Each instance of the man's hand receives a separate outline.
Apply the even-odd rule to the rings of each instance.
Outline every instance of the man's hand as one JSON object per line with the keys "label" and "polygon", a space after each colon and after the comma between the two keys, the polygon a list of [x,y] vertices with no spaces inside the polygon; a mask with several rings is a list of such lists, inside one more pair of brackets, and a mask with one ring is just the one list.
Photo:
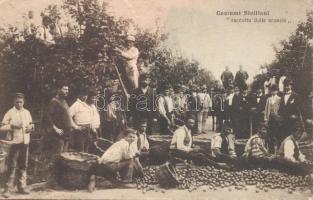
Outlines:
{"label": "man's hand", "polygon": [[172,125],[172,123],[170,119],[168,118],[166,118],[166,122],[167,120],[168,125]]}
{"label": "man's hand", "polygon": [[10,125],[11,129],[22,129],[22,125],[14,125],[12,124]]}
{"label": "man's hand", "polygon": [[122,51],[120,48],[116,47],[113,49],[115,52],[121,53]]}
{"label": "man's hand", "polygon": [[25,133],[30,133],[34,131],[34,126],[30,125],[27,126],[25,131],[27,132]]}
{"label": "man's hand", "polygon": [[64,131],[63,130],[58,128],[54,126],[53,128],[56,133],[60,136],[63,136],[64,135]]}

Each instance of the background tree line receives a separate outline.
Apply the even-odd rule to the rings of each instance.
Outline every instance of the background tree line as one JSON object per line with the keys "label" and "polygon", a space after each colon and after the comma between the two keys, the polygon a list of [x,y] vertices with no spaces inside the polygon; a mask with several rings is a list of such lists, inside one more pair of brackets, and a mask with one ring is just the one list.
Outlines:
{"label": "background tree line", "polygon": [[310,93],[312,92],[312,63],[312,53],[313,25],[313,11],[307,13],[307,18],[305,22],[300,22],[297,26],[296,30],[291,34],[287,40],[282,40],[280,44],[282,48],[274,48],[276,56],[275,60],[272,63],[261,66],[262,69],[267,69],[267,73],[259,74],[255,76],[254,81],[252,85],[252,89],[254,90],[259,87],[263,88],[263,84],[266,79],[273,74],[279,75],[280,70],[284,70],[287,76],[294,81],[294,88],[295,92],[299,94],[303,102],[303,111],[306,116],[312,116],[311,101]]}
{"label": "background tree line", "polygon": [[[114,53],[113,48],[124,45],[130,26],[135,27],[136,47],[140,50],[139,66],[143,68],[149,68],[151,77],[155,87],[165,82],[172,84],[205,84],[210,85],[214,78],[210,72],[201,68],[197,61],[189,60],[179,56],[173,56],[172,51],[161,47],[162,42],[166,40],[166,34],[161,34],[159,30],[153,31],[140,29],[130,19],[122,19],[111,16],[107,10],[107,5],[99,5],[96,0],[65,0],[62,6],[51,5],[44,10],[41,16],[48,25],[55,40],[55,44],[48,44],[36,37],[37,29],[33,30],[33,34],[26,34],[25,30],[12,26],[6,28],[2,27],[0,31],[0,112],[1,116],[11,105],[12,94],[18,91],[26,93],[27,106],[31,111],[36,119],[41,119],[44,114],[44,109],[51,98],[55,93],[56,86],[61,80],[70,83],[71,93],[69,99],[71,103],[76,96],[77,89],[84,86],[94,86],[101,90],[110,86],[111,81],[117,79],[113,66],[117,65],[122,70],[122,61]],[[60,32],[56,31],[58,23],[63,20],[67,22],[65,31]]]}

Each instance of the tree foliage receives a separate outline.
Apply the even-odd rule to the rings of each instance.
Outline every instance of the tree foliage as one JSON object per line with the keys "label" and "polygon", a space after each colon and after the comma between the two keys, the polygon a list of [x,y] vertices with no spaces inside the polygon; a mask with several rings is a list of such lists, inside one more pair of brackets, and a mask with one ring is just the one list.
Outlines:
{"label": "tree foliage", "polygon": [[283,40],[280,44],[282,48],[274,48],[276,55],[276,59],[271,63],[267,66],[265,66],[268,70],[268,74],[258,74],[255,78],[254,85],[260,85],[270,74],[275,73],[279,76],[279,71],[285,71],[288,77],[294,81],[295,86],[295,90],[302,98],[306,102],[310,101],[309,95],[312,90],[312,51],[313,29],[313,11],[307,13],[307,18],[305,22],[299,23],[296,29],[290,36],[287,40]]}
{"label": "tree foliage", "polygon": [[[67,81],[70,85],[72,93],[70,95],[72,101],[76,97],[75,91],[81,87],[91,85],[101,89],[107,86],[109,81],[117,78],[113,65],[117,65],[121,71],[124,62],[114,54],[113,48],[123,46],[131,26],[136,27],[136,47],[140,50],[139,66],[151,67],[151,77],[158,84],[165,81],[175,85],[179,81],[186,84],[193,79],[196,84],[210,83],[212,77],[210,73],[200,68],[199,63],[195,61],[190,61],[180,57],[172,56],[171,51],[160,47],[167,35],[155,32],[140,29],[129,19],[118,19],[107,12],[107,5],[101,6],[94,0],[65,0],[62,6],[51,5],[44,10],[41,16],[48,21],[48,25],[55,40],[55,44],[48,44],[36,37],[37,28],[33,34],[26,34],[24,30],[19,29],[13,26],[6,29],[0,29],[0,75],[1,80],[0,88],[1,114],[11,105],[11,94],[18,91],[25,92],[28,104],[33,113],[41,115],[42,107],[46,106],[48,101],[54,93],[57,84],[61,81]],[[65,25],[62,32],[56,31],[61,20]]]}

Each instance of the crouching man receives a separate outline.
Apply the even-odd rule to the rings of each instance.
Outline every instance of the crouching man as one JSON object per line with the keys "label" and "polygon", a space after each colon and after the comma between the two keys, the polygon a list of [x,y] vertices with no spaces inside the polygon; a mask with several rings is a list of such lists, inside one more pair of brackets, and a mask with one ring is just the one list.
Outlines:
{"label": "crouching man", "polygon": [[170,146],[170,156],[169,156],[174,165],[175,163],[175,159],[180,159],[188,161],[192,161],[194,164],[199,165],[208,165],[215,164],[213,161],[208,158],[209,156],[204,152],[199,149],[195,148],[192,148],[193,139],[191,133],[191,131],[195,124],[195,120],[193,116],[189,116],[187,119],[186,125],[184,125],[178,128],[174,133]]}
{"label": "crouching man", "polygon": [[136,136],[135,140],[131,145],[132,150],[133,152],[133,156],[135,157],[140,157],[135,159],[139,159],[143,164],[146,163],[147,163],[149,155],[149,144],[148,139],[146,134],[147,126],[147,121],[145,120],[141,120],[143,121],[138,122],[136,130]]}
{"label": "crouching man", "polygon": [[296,174],[305,174],[312,173],[312,171],[313,167],[312,162],[307,161],[305,157],[301,152],[299,148],[298,141],[301,137],[303,133],[303,129],[299,120],[295,118],[292,127],[292,131],[291,135],[284,139],[280,146],[279,151],[279,163],[281,168],[285,170],[289,173]]}
{"label": "crouching man", "polygon": [[268,149],[266,148],[265,141],[267,133],[267,127],[265,123],[260,123],[258,129],[257,133],[250,137],[246,144],[243,156],[248,164],[256,165],[254,166],[257,167],[275,167],[275,161],[276,157],[275,156],[268,153]]}
{"label": "crouching man", "polygon": [[8,175],[5,187],[3,194],[3,197],[8,198],[12,189],[14,188],[14,183],[17,182],[18,192],[22,194],[29,194],[29,192],[26,188],[27,171],[29,151],[30,134],[34,129],[30,112],[24,108],[24,94],[20,93],[16,93],[14,99],[14,107],[9,110],[5,115],[2,122],[3,126],[1,127],[1,131],[8,131],[13,135],[12,141],[12,145],[9,152],[8,159]]}
{"label": "crouching man", "polygon": [[109,180],[113,183],[118,184],[123,184],[126,186],[132,186],[130,185],[133,181],[134,172],[135,173],[140,176],[143,176],[143,170],[139,160],[134,158],[133,153],[131,146],[135,140],[136,134],[135,130],[129,128],[124,131],[124,138],[116,142],[98,159],[98,163],[94,165],[90,171],[91,174],[88,189],[91,193],[95,188],[95,176],[101,176]]}
{"label": "crouching man", "polygon": [[223,131],[213,136],[211,149],[212,151],[212,156],[215,161],[224,163],[233,164],[237,163],[237,158],[236,154],[234,150],[234,143],[232,139],[228,136],[232,133],[232,129],[228,123],[225,123],[224,126]]}

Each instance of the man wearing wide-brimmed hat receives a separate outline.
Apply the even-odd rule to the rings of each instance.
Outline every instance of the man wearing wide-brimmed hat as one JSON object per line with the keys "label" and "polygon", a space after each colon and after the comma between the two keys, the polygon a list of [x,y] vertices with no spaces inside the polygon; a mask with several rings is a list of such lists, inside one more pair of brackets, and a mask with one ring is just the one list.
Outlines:
{"label": "man wearing wide-brimmed hat", "polygon": [[134,36],[130,35],[128,35],[126,39],[126,48],[122,50],[123,49],[115,48],[115,49],[121,56],[125,61],[126,62],[125,71],[127,80],[129,83],[130,84],[128,89],[131,90],[138,88],[139,70],[138,72],[137,61],[139,56],[139,52],[137,48],[134,46],[135,38]]}

